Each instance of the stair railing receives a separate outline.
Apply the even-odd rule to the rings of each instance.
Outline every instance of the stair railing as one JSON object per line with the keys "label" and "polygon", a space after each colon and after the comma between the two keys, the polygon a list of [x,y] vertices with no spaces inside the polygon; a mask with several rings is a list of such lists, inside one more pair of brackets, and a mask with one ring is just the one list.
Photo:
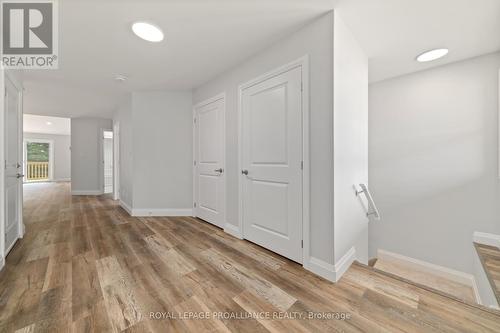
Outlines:
{"label": "stair railing", "polygon": [[376,220],[380,220],[380,214],[377,207],[376,206],[372,196],[366,184],[358,184],[361,189],[360,191],[356,190],[356,196],[363,194],[365,195],[368,202],[368,205],[366,215],[368,217],[373,216]]}

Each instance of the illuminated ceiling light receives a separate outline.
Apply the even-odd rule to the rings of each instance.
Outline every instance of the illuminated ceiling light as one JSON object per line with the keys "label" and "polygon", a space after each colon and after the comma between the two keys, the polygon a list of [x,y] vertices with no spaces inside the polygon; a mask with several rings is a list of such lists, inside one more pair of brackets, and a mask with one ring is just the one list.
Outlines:
{"label": "illuminated ceiling light", "polygon": [[440,48],[442,49],[436,49],[428,51],[425,52],[419,55],[416,59],[419,62],[427,62],[436,60],[443,57],[447,54],[448,54],[449,50],[445,48]]}
{"label": "illuminated ceiling light", "polygon": [[159,42],[163,40],[164,39],[164,35],[161,29],[158,27],[152,24],[145,22],[135,22],[132,26],[132,31],[139,37],[147,41],[154,42]]}

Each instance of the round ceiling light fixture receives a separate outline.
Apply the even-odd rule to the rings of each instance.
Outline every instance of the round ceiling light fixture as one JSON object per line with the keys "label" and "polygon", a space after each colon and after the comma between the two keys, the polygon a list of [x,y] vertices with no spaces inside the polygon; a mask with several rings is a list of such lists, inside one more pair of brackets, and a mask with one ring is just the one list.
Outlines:
{"label": "round ceiling light fixture", "polygon": [[145,22],[136,22],[132,24],[132,31],[139,37],[147,41],[154,42],[159,42],[163,40],[164,39],[164,35],[161,29],[155,25]]}
{"label": "round ceiling light fixture", "polygon": [[51,124],[52,126],[52,122],[48,121],[45,123],[50,126]]}
{"label": "round ceiling light fixture", "polygon": [[441,48],[439,49],[435,49],[428,51],[425,52],[417,56],[416,60],[419,62],[427,62],[436,60],[443,57],[448,54],[449,50],[445,48]]}

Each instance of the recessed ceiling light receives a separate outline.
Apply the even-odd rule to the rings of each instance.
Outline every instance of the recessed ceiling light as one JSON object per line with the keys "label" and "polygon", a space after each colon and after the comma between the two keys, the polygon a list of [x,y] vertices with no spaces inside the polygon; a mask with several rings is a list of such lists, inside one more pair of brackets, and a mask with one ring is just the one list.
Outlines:
{"label": "recessed ceiling light", "polygon": [[116,80],[114,81],[121,82],[125,82],[128,78],[124,75],[116,75],[114,79]]}
{"label": "recessed ceiling light", "polygon": [[48,125],[52,125],[52,122],[48,121],[45,123]]}
{"label": "recessed ceiling light", "polygon": [[436,60],[443,57],[447,54],[448,54],[449,50],[445,48],[440,48],[442,49],[436,49],[424,52],[417,57],[416,60],[420,62],[427,62],[431,61]]}
{"label": "recessed ceiling light", "polygon": [[158,27],[152,24],[145,22],[137,22],[133,23],[132,28],[133,32],[139,37],[145,40],[152,42],[159,42],[163,40],[164,39],[164,35],[161,29]]}

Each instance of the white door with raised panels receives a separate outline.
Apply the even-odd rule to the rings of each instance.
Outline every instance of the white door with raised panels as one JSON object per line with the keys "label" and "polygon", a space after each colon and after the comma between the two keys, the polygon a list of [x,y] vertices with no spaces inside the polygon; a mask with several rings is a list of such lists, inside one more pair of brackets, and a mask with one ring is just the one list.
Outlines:
{"label": "white door with raised panels", "polygon": [[20,105],[20,92],[7,76],[5,80],[5,113],[4,117],[5,125],[5,172],[4,213],[5,211],[4,242],[4,252],[6,256],[23,231],[22,226],[22,183],[23,177],[22,172],[23,168],[21,163],[22,157],[21,151],[22,141],[20,132],[22,127],[22,118]]}
{"label": "white door with raised panels", "polygon": [[296,67],[285,72],[250,86],[241,90],[241,157],[243,237],[251,241],[297,262],[302,262],[302,155],[302,74],[301,67]]}
{"label": "white door with raised panels", "polygon": [[224,96],[219,96],[196,106],[194,111],[195,115],[195,147],[194,157],[195,163],[194,174],[194,188],[195,198],[194,215],[204,220],[220,227],[224,227],[225,192],[224,159],[224,113]]}

